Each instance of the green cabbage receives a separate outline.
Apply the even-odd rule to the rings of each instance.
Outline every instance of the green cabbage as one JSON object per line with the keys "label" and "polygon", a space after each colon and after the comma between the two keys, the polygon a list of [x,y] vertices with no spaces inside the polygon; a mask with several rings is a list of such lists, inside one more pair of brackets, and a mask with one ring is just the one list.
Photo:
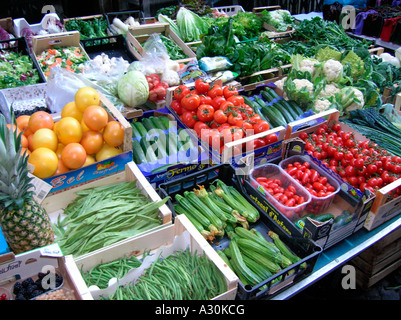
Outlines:
{"label": "green cabbage", "polygon": [[210,25],[207,21],[203,19],[195,13],[183,7],[181,7],[178,12],[177,15],[176,23],[178,27],[181,38],[184,42],[200,41],[200,36],[207,33]]}
{"label": "green cabbage", "polygon": [[117,87],[119,99],[124,102],[127,106],[131,107],[135,107],[144,104],[148,100],[149,94],[149,87],[148,83],[144,74],[138,71],[129,71],[119,79]]}

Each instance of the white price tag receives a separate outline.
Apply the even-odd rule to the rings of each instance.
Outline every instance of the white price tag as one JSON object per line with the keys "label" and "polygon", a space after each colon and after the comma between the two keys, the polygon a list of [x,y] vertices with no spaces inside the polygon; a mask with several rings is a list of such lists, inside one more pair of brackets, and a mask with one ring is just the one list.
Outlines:
{"label": "white price tag", "polygon": [[33,189],[32,187],[29,191],[33,191],[34,193],[33,198],[40,204],[50,191],[52,188],[52,186],[41,179],[35,176],[28,172],[28,176],[34,178],[30,181],[33,185]]}
{"label": "white price tag", "polygon": [[63,254],[58,244],[57,243],[53,243],[53,244],[40,248],[40,252],[42,256],[55,257],[62,257],[63,255]]}

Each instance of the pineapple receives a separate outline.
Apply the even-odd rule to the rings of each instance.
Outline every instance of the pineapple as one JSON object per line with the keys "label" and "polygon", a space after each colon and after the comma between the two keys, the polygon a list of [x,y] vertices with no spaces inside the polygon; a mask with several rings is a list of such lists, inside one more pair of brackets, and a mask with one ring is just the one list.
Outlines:
{"label": "pineapple", "polygon": [[[50,244],[54,242],[54,232],[47,212],[36,202],[32,196],[33,192],[28,190],[32,187],[31,179],[28,175],[28,169],[27,164],[28,158],[25,154],[21,154],[22,147],[20,141],[20,136],[17,136],[17,132],[8,128],[4,115],[0,113],[0,224],[2,231],[11,250],[16,254],[22,253],[31,250]],[[12,123],[16,123],[13,111],[11,110]]]}

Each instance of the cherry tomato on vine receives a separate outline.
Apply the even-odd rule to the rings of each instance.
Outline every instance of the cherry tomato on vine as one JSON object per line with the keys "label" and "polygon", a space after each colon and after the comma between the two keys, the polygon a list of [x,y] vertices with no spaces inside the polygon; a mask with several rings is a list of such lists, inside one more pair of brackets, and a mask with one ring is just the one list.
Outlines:
{"label": "cherry tomato on vine", "polygon": [[230,125],[235,126],[242,127],[243,121],[244,121],[242,117],[239,113],[233,114],[235,113],[233,113],[228,116],[228,120],[227,120]]}

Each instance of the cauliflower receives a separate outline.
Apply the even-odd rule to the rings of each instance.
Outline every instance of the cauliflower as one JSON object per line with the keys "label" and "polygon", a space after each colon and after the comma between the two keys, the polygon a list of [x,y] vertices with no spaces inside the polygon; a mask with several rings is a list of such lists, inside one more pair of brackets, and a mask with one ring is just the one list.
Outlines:
{"label": "cauliflower", "polygon": [[323,66],[323,70],[326,80],[329,82],[337,81],[341,79],[343,75],[343,66],[341,62],[337,60],[331,59],[330,59],[325,62]]}
{"label": "cauliflower", "polygon": [[306,87],[310,94],[311,95],[313,95],[314,90],[314,86],[313,85],[309,80],[305,79],[294,79],[293,81],[295,85],[297,90],[299,91],[304,88]]}
{"label": "cauliflower", "polygon": [[340,92],[340,89],[334,84],[327,84],[323,90],[318,94],[317,98],[322,98],[334,96],[335,94]]}
{"label": "cauliflower", "polygon": [[162,75],[161,76],[161,81],[167,82],[169,86],[176,86],[180,84],[180,78],[177,72],[173,70],[166,68]]}
{"label": "cauliflower", "polygon": [[315,65],[319,64],[319,62],[315,60],[311,59],[303,59],[301,63],[300,68],[299,70],[303,72],[308,72],[313,76],[315,72]]}
{"label": "cauliflower", "polygon": [[285,80],[288,78],[286,77],[281,78],[283,79],[278,80],[275,82],[274,83],[278,89],[282,91],[283,93],[283,98],[286,99],[287,99],[287,95],[284,90],[284,86]]}
{"label": "cauliflower", "polygon": [[336,100],[338,104],[346,114],[353,110],[360,109],[364,106],[365,102],[363,93],[358,89],[354,87],[345,87],[340,90],[340,91],[336,96]]}
{"label": "cauliflower", "polygon": [[309,80],[305,79],[296,79],[292,80],[289,78],[287,78],[284,83],[284,90],[287,95],[288,99],[293,100],[302,106],[306,106],[313,101],[314,90],[314,86]]}
{"label": "cauliflower", "polygon": [[314,102],[313,112],[318,113],[328,110],[332,104],[332,102],[327,99],[316,99]]}

